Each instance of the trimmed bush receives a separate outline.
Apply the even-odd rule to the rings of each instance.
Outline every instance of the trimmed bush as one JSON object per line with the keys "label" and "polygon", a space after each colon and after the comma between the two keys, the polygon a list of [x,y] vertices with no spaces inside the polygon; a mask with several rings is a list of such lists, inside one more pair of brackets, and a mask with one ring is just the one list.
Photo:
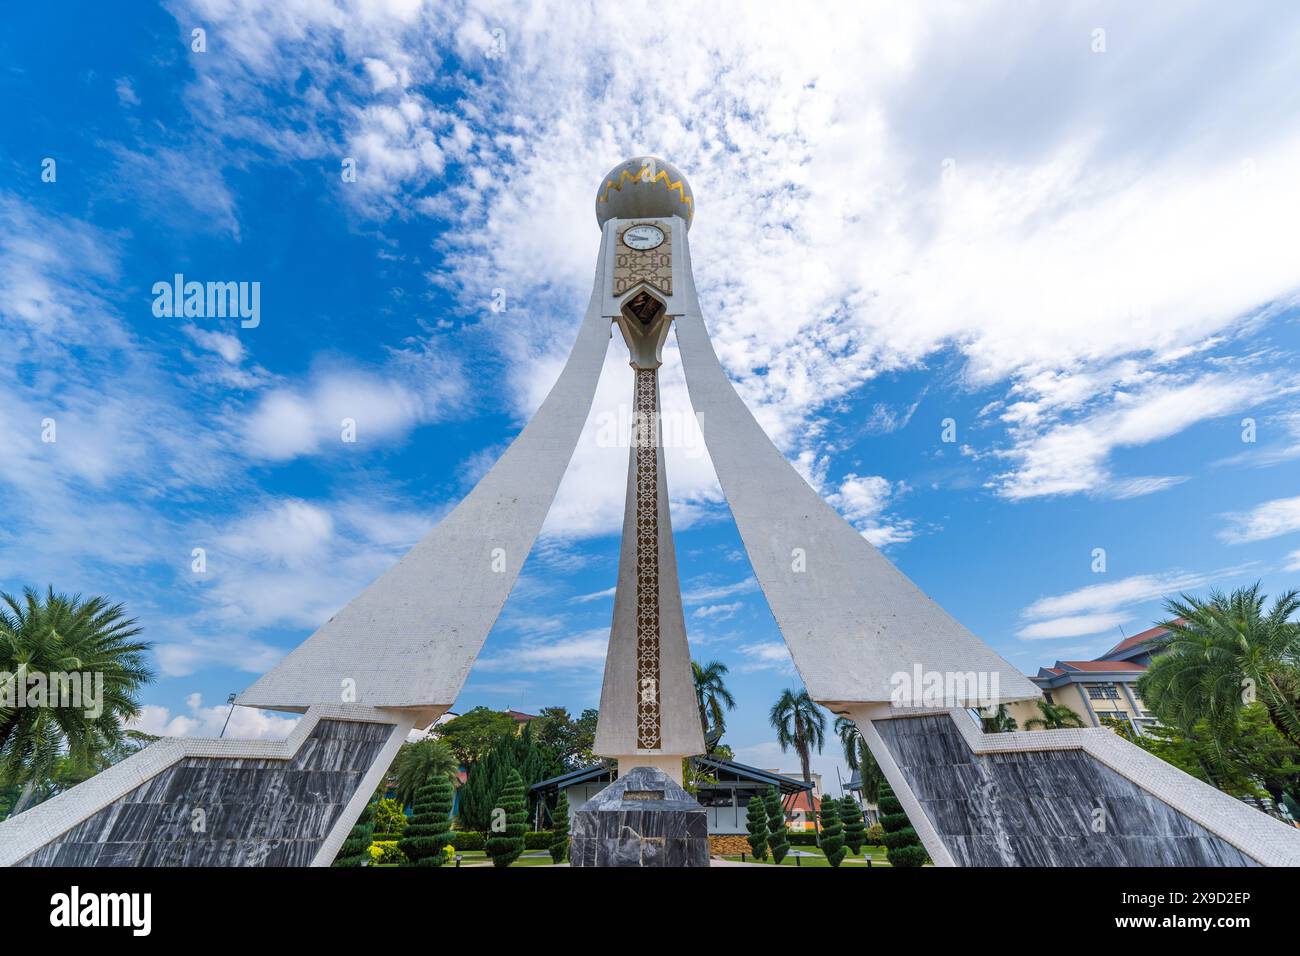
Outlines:
{"label": "trimmed bush", "polygon": [[918,844],[894,850],[890,850],[888,856],[891,866],[900,868],[907,867],[922,867],[929,860],[928,855],[923,846]]}
{"label": "trimmed bush", "polygon": [[414,808],[415,812],[398,843],[399,848],[413,866],[440,867],[447,859],[443,848],[453,840],[450,821],[453,799],[453,790],[450,782],[444,774],[436,774],[417,790]]}
{"label": "trimmed bush", "polygon": [[882,793],[878,805],[879,811],[882,815],[903,813],[903,808],[901,803],[894,795],[884,796]]}
{"label": "trimmed bush", "polygon": [[331,865],[333,867],[359,867],[368,865],[371,861],[370,846],[373,841],[373,814],[375,805],[373,801],[365,806],[358,820],[352,828]]}
{"label": "trimmed bush", "polygon": [[889,785],[882,783],[879,796],[879,804],[882,811],[890,811],[881,816],[881,824],[885,832],[881,842],[886,846],[888,859],[892,867],[918,867],[924,865],[928,857],[915,831]]}
{"label": "trimmed bush", "polygon": [[845,854],[843,825],[840,819],[838,801],[828,797],[822,800],[820,813],[821,831],[821,847],[830,866],[838,867],[844,859]]}
{"label": "trimmed bush", "polygon": [[845,795],[840,802],[841,812],[844,823],[844,844],[855,857],[859,855],[864,844],[866,828],[862,810],[851,796]]}
{"label": "trimmed bush", "polygon": [[764,804],[768,818],[768,844],[774,863],[779,865],[787,854],[790,847],[789,834],[785,822],[785,816],[779,793],[775,787],[770,787],[764,799]]}
{"label": "trimmed bush", "polygon": [[884,830],[880,823],[875,823],[866,829],[865,841],[865,845],[872,846],[883,845]]}
{"label": "trimmed bush", "polygon": [[767,809],[761,797],[755,795],[747,802],[747,818],[748,842],[755,860],[765,860],[767,856],[768,831],[767,826]]}
{"label": "trimmed bush", "polygon": [[554,864],[560,864],[567,856],[569,845],[569,806],[566,793],[560,792],[554,816],[554,824],[551,836],[552,840],[548,848]]}
{"label": "trimmed bush", "polygon": [[[525,805],[523,780],[518,770],[511,769],[505,786],[501,791],[499,809],[504,812],[504,828],[499,831],[494,830],[484,847],[495,867],[507,867],[517,860],[524,850],[527,814]],[[493,810],[494,823],[502,815]]]}

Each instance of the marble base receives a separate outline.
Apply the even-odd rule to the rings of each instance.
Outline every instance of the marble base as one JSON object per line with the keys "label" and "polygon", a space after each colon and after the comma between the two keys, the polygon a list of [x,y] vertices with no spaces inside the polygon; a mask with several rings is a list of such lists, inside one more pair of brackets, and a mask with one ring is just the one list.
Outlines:
{"label": "marble base", "polygon": [[705,867],[709,865],[709,846],[706,811],[679,785],[659,769],[637,766],[575,810],[571,829],[570,862],[574,867]]}

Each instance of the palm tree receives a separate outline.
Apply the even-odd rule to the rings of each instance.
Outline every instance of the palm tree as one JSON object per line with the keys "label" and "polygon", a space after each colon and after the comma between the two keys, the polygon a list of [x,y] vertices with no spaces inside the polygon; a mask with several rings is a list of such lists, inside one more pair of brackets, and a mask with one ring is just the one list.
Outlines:
{"label": "palm tree", "polygon": [[1013,732],[1017,730],[1017,721],[1009,714],[1006,704],[999,703],[992,712],[980,711],[982,731],[986,733],[998,733]]}
{"label": "palm tree", "polygon": [[836,718],[834,725],[835,732],[840,738],[846,762],[850,769],[858,772],[863,800],[868,803],[877,804],[880,786],[885,778],[855,722],[849,717],[841,716]]}
{"label": "palm tree", "polygon": [[824,745],[825,716],[818,705],[808,696],[806,689],[796,690],[785,690],[771,709],[769,719],[777,734],[777,740],[783,752],[793,747],[800,759],[804,782],[811,784],[810,759],[813,748],[820,754]]}
{"label": "palm tree", "polygon": [[[136,692],[154,677],[143,656],[151,644],[134,639],[141,631],[135,620],[126,618],[122,604],[110,605],[105,598],[57,595],[51,587],[43,598],[29,587],[21,600],[0,592],[0,673],[7,684],[0,699],[13,698],[43,682],[49,691],[45,700],[35,706],[0,707],[0,780],[25,785],[14,814],[25,808],[37,786],[50,778],[65,760],[82,767],[95,766],[105,753],[122,746],[129,737],[122,724],[140,713]],[[97,702],[69,695],[69,686],[96,688]]]}
{"label": "palm tree", "polygon": [[1026,720],[1025,725],[1026,730],[1082,728],[1085,724],[1078,714],[1067,706],[1054,704],[1041,699],[1036,701],[1041,717]]}
{"label": "palm tree", "polygon": [[692,672],[703,734],[708,739],[711,729],[719,738],[725,730],[725,712],[735,708],[735,699],[726,686],[723,679],[728,672],[728,666],[716,660],[703,665],[692,660]]}
{"label": "palm tree", "polygon": [[1216,589],[1203,601],[1184,595],[1166,602],[1166,609],[1173,618],[1161,624],[1167,633],[1156,645],[1162,649],[1138,684],[1139,694],[1162,722],[1189,731],[1203,719],[1216,741],[1232,740],[1243,706],[1257,699],[1266,707],[1273,726],[1291,742],[1300,746],[1300,624],[1291,619],[1300,608],[1300,592],[1292,590],[1279,596],[1266,614],[1264,610],[1265,598],[1258,583],[1226,594]]}
{"label": "palm tree", "polygon": [[455,786],[458,777],[459,763],[450,748],[445,742],[434,739],[427,739],[403,745],[396,759],[396,796],[403,806],[413,805],[417,791],[436,776],[442,774]]}

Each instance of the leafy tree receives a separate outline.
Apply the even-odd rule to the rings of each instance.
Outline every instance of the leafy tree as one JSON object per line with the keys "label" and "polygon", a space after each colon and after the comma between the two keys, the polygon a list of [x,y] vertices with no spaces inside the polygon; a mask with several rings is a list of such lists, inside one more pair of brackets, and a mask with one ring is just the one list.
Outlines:
{"label": "leafy tree", "polygon": [[597,708],[589,708],[584,710],[575,722],[577,754],[575,760],[575,768],[590,765],[598,760],[592,751],[599,714]]}
{"label": "leafy tree", "polygon": [[[79,767],[92,767],[127,738],[123,723],[139,714],[138,691],[155,676],[144,660],[150,644],[136,639],[141,632],[135,620],[126,618],[123,605],[110,605],[106,598],[57,595],[51,586],[43,597],[29,587],[20,600],[6,593],[0,596],[0,781],[25,787],[12,812],[19,813],[28,805],[38,785],[48,780],[66,756]],[[70,676],[80,687],[82,677],[90,678],[92,688],[102,675],[102,697],[97,708],[70,695],[68,685],[48,680],[54,674]],[[9,704],[19,687],[30,694],[33,678],[42,679],[49,693],[44,706],[17,707]]]}
{"label": "leafy tree", "polygon": [[492,810],[500,805],[500,796],[512,770],[518,771],[523,782],[525,795],[532,785],[547,777],[548,763],[545,756],[534,742],[530,724],[517,734],[513,729],[499,738],[478,763],[469,771],[467,780],[460,790],[459,812],[462,828],[485,831],[490,828]]}
{"label": "leafy tree", "polygon": [[497,831],[486,841],[485,848],[495,867],[507,867],[517,860],[525,848],[526,812],[523,781],[518,770],[511,769],[506,784],[501,792],[499,809],[504,812],[504,829]]}
{"label": "leafy tree", "polygon": [[1084,722],[1077,713],[1067,706],[1049,703],[1045,700],[1041,699],[1035,701],[1041,716],[1025,721],[1026,730],[1080,728],[1085,726]]}
{"label": "leafy tree", "polygon": [[884,832],[880,842],[887,848],[887,857],[892,867],[918,867],[924,865],[928,856],[900,803],[887,782],[881,786],[879,805],[882,814],[880,823]]}
{"label": "leafy tree", "polygon": [[374,804],[373,800],[364,807],[359,819],[350,830],[331,866],[340,868],[347,867],[359,867],[368,865],[371,859],[370,850],[374,832],[373,821]]}
{"label": "leafy tree", "polygon": [[468,770],[472,770],[477,764],[497,743],[504,734],[514,734],[516,727],[515,721],[508,714],[479,706],[437,728],[437,737],[449,746],[459,763]]}
{"label": "leafy tree", "polygon": [[767,810],[762,798],[756,795],[747,802],[747,818],[748,842],[756,860],[763,860],[767,859],[768,841]]}
{"label": "leafy tree", "polygon": [[810,757],[813,749],[820,753],[824,747],[825,715],[803,688],[798,691],[787,689],[781,695],[770,711],[769,718],[777,733],[777,741],[784,753],[792,747],[799,756],[804,781],[811,785]]}
{"label": "leafy tree", "polygon": [[447,860],[443,848],[452,842],[454,836],[451,830],[451,816],[454,792],[447,775],[435,773],[417,791],[414,808],[414,813],[397,846],[413,866],[430,867],[440,867]]}
{"label": "leafy tree", "polygon": [[567,857],[569,846],[569,805],[566,792],[560,791],[555,811],[551,845],[549,851],[554,864],[560,864]]}
{"label": "leafy tree", "polygon": [[374,821],[376,832],[383,834],[402,834],[409,823],[400,801],[391,798],[386,798],[375,802]]}
{"label": "leafy tree", "polygon": [[844,859],[845,854],[843,825],[840,818],[838,801],[833,798],[827,797],[821,801],[821,847],[829,864],[833,867],[838,867]]}
{"label": "leafy tree", "polygon": [[774,863],[780,865],[789,850],[788,830],[786,826],[784,808],[778,791],[773,785],[768,791],[764,799],[764,803],[768,819],[768,846],[771,851]]}
{"label": "leafy tree", "polygon": [[403,806],[412,805],[419,788],[435,775],[440,774],[453,781],[457,776],[459,768],[458,760],[446,742],[440,739],[427,738],[418,742],[403,744],[395,760],[396,778],[395,794]]}
{"label": "leafy tree", "polygon": [[735,700],[725,683],[724,678],[728,671],[728,666],[716,660],[702,664],[692,660],[693,680],[703,735],[707,740],[711,730],[718,736],[725,732],[725,712],[735,708]]}
{"label": "leafy tree", "polygon": [[1235,728],[1222,739],[1215,739],[1206,721],[1201,721],[1188,734],[1175,725],[1158,724],[1147,729],[1146,735],[1135,739],[1135,743],[1184,771],[1233,796],[1259,798],[1267,795],[1277,802],[1283,802],[1286,793],[1300,790],[1300,749],[1276,729],[1264,704],[1258,701],[1242,708]]}
{"label": "leafy tree", "polygon": [[981,710],[981,728],[984,733],[1000,733],[1016,731],[1018,726],[1015,718],[1010,715],[1006,704],[999,703],[992,711]]}
{"label": "leafy tree", "polygon": [[865,840],[865,822],[862,810],[851,796],[846,794],[840,801],[841,817],[844,823],[844,844],[855,857],[859,855]]}
{"label": "leafy tree", "polygon": [[1300,747],[1300,624],[1292,619],[1300,608],[1300,592],[1292,590],[1279,596],[1266,614],[1259,582],[1226,594],[1216,589],[1204,601],[1185,595],[1165,603],[1171,618],[1161,624],[1167,633],[1153,645],[1158,652],[1137,684],[1142,698],[1162,722],[1189,731],[1203,721],[1214,741],[1224,744],[1235,736],[1241,708],[1257,700],[1263,704],[1274,727],[1294,744]]}

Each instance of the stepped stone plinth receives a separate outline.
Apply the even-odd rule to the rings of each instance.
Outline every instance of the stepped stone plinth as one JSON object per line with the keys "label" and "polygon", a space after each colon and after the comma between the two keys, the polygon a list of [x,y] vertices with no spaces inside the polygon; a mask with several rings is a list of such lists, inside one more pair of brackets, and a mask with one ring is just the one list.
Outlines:
{"label": "stepped stone plinth", "polygon": [[577,809],[573,819],[570,855],[571,865],[579,867],[705,867],[709,866],[709,846],[706,811],[689,793],[660,770],[648,767],[635,767]]}

